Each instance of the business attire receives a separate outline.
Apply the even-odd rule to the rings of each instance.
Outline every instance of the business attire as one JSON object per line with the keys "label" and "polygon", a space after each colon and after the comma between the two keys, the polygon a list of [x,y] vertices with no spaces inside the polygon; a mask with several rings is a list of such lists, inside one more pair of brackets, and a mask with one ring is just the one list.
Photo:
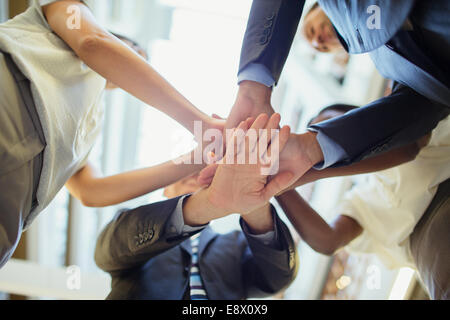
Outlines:
{"label": "business attire", "polygon": [[[245,222],[241,219],[240,223],[242,230],[223,234],[216,233],[208,226],[193,228],[184,225],[181,205],[186,197],[179,197],[128,211],[120,212],[104,230],[99,237],[95,253],[95,260],[98,266],[112,275],[112,290],[107,299],[160,300],[200,299],[217,300],[236,300],[274,295],[291,283],[297,274],[298,262],[295,245],[287,227],[278,217],[273,206],[272,211],[275,227],[273,231],[263,235],[253,235],[249,232]],[[198,239],[190,239],[199,232]]]}
{"label": "business attire", "polygon": [[[319,0],[320,5],[332,22],[343,46],[350,54],[369,53],[378,70],[384,76],[395,81],[393,93],[362,108],[350,112],[344,116],[313,125],[308,129],[318,133],[317,139],[324,154],[324,162],[316,166],[317,169],[351,164],[367,158],[410,143],[432,131],[450,112],[450,53],[450,2],[445,0],[427,1],[399,0],[395,1],[375,0]],[[238,77],[239,81],[250,80],[271,86],[277,83],[291,47],[302,13],[305,1],[295,0],[254,0],[252,6],[243,44]],[[366,10],[374,4],[378,7],[381,15],[380,28],[376,30],[367,24],[371,14]]]}
{"label": "business attire", "polygon": [[375,253],[388,268],[410,267],[418,270],[433,299],[448,299],[450,291],[450,187],[450,117],[447,117],[433,130],[430,141],[419,153],[414,160],[396,167],[367,175],[364,181],[355,185],[345,196],[338,209],[339,213],[350,217],[357,221],[363,229],[362,233],[345,248],[352,253]]}
{"label": "business attire", "polygon": [[43,0],[33,0],[27,11],[0,25],[0,173],[0,268],[4,265],[13,253],[23,231],[27,229],[40,212],[44,210],[73,174],[80,170],[86,163],[90,152],[102,128],[103,114],[102,96],[107,81],[84,64],[64,42],[52,30],[45,19],[41,6],[55,1]]}

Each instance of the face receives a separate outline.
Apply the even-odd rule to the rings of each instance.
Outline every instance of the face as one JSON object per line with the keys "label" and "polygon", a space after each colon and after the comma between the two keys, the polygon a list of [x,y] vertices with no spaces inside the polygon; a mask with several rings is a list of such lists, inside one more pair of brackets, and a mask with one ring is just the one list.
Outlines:
{"label": "face", "polygon": [[330,20],[326,15],[324,11],[319,7],[317,7],[310,12],[306,17],[302,28],[302,32],[306,39],[312,47],[321,52],[332,52],[337,50],[343,48],[338,38],[336,33]]}
{"label": "face", "polygon": [[197,183],[198,174],[195,175],[191,176],[190,176],[180,180],[177,182],[165,188],[164,193],[164,195],[168,198],[174,198],[182,195],[194,193],[200,189],[202,187]]}

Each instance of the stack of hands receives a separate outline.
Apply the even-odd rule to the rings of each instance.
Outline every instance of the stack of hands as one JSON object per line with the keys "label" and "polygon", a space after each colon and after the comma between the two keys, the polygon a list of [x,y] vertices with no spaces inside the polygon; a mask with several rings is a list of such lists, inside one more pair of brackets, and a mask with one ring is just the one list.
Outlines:
{"label": "stack of hands", "polygon": [[[245,82],[240,85],[240,90],[235,104],[229,117],[226,121],[214,117],[206,127],[225,130],[233,134],[228,133],[224,142],[225,152],[222,157],[215,155],[214,162],[201,171],[198,178],[199,184],[206,187],[208,208],[221,209],[219,214],[224,216],[231,213],[247,214],[267,204],[272,197],[286,190],[298,180],[316,164],[323,161],[323,154],[315,139],[315,133],[293,134],[288,126],[279,129],[281,118],[279,114],[274,113],[270,100],[271,89],[254,82]],[[199,218],[198,223],[206,222]]]}
{"label": "stack of hands", "polygon": [[[270,104],[270,88],[260,88],[265,91],[256,94],[257,99],[253,99],[247,96],[246,86],[241,84],[241,89],[236,103],[227,121],[215,118],[206,127],[227,131],[226,138],[223,143],[225,152],[208,158],[212,162],[200,172],[198,179],[199,185],[205,186],[185,203],[185,211],[196,213],[187,216],[185,222],[190,225],[202,225],[219,218],[235,213],[241,214],[244,219],[249,219],[261,211],[269,212],[269,200],[276,195],[281,193],[292,185],[316,164],[323,160],[323,155],[315,139],[315,134],[310,132],[303,134],[292,134],[288,125],[280,129],[281,116],[274,112]],[[266,97],[266,101],[256,101],[262,97]],[[261,86],[253,82],[252,85]],[[255,93],[254,87],[251,92]]]}

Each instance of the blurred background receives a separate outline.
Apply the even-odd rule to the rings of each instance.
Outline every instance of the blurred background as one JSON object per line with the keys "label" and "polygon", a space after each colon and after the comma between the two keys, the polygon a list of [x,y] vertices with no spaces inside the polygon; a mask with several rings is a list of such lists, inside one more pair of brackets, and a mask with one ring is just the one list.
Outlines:
{"label": "blurred background", "polygon": [[[87,2],[97,18],[107,29],[136,39],[148,50],[151,65],[199,108],[209,114],[215,113],[223,117],[228,115],[237,93],[236,77],[242,41],[252,0],[96,0]],[[110,277],[96,267],[93,257],[97,236],[119,209],[134,207],[165,199],[161,190],[118,206],[100,209],[85,208],[64,189],[57,198],[24,234],[14,257],[0,272],[0,299],[104,299],[110,291]],[[282,114],[282,121],[298,132],[304,131],[307,123],[323,107],[335,103],[362,105],[383,95],[388,84],[376,71],[369,57],[365,55],[349,57],[346,53],[322,54],[313,51],[298,34],[278,87],[274,90],[273,107]],[[374,255],[352,255],[343,251],[331,258],[316,253],[305,244],[293,230],[293,234],[298,242],[300,269],[296,280],[287,290],[271,299],[428,299],[414,271],[410,269],[388,270]],[[190,145],[193,136],[173,120],[117,89],[105,95],[105,124],[102,136],[91,156],[91,161],[106,175],[154,165],[168,160],[186,151],[178,147]],[[328,220],[334,219],[336,207],[345,192],[357,181],[366,177],[328,179],[299,188],[303,196]],[[0,23],[27,9],[28,0],[0,0]],[[220,233],[239,228],[237,215],[212,224]],[[278,210],[283,219],[289,224],[282,211]]]}

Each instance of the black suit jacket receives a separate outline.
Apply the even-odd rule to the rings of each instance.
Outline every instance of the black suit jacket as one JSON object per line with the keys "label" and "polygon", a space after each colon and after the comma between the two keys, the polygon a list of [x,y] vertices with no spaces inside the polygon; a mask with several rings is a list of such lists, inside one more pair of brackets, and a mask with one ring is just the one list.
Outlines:
{"label": "black suit jacket", "polygon": [[[120,212],[99,236],[95,254],[95,261],[100,268],[112,275],[112,290],[107,299],[120,299],[177,300],[185,298],[189,284],[189,269],[192,253],[189,239],[193,234],[178,236],[166,232],[166,223],[176,207],[179,198],[152,204],[128,211]],[[274,208],[272,208],[275,218],[279,250],[273,249],[245,235],[243,231],[235,231],[224,235],[218,234],[208,227],[201,232],[199,247],[199,267],[206,292],[210,300],[236,300],[261,297],[272,295],[289,285],[296,276],[298,267],[298,258],[293,240],[287,227],[277,216]]]}
{"label": "black suit jacket", "polygon": [[[450,98],[450,90],[447,83],[442,83],[442,70],[448,70],[449,58],[442,58],[442,52],[450,52],[450,2],[446,0],[420,1],[408,0],[320,0],[319,2],[328,15],[346,44],[350,53],[371,52],[371,56],[382,74],[399,83],[393,95],[378,100],[345,116],[312,126],[316,131],[321,132],[342,148],[346,154],[345,158],[338,161],[334,166],[347,165],[410,143],[420,138],[433,130],[441,120],[449,114]],[[241,54],[240,71],[253,62],[262,64],[270,71],[274,79],[278,81],[289,52],[301,18],[305,1],[301,0],[254,0],[251,10]],[[426,35],[418,43],[410,42],[407,51],[414,50],[414,54],[405,58],[400,51],[395,50],[388,43],[398,32],[408,17],[412,19],[416,26],[414,36]],[[373,4],[381,9],[381,29],[368,29],[367,20],[370,15],[366,12]],[[417,65],[417,56],[424,65]],[[418,48],[413,48],[416,43]]]}

